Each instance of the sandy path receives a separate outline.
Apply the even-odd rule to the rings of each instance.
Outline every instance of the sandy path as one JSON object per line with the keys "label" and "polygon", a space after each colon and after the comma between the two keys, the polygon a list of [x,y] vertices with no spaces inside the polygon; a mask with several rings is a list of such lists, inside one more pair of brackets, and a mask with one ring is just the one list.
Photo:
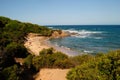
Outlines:
{"label": "sandy path", "polygon": [[[24,45],[28,50],[31,54],[35,55],[39,55],[39,52],[43,49],[47,49],[51,47],[55,47],[47,43],[47,41],[49,38],[42,36],[41,36],[38,34],[31,33],[27,35],[29,36],[26,37],[27,40],[24,44]],[[38,75],[37,73],[35,80],[68,80],[66,78],[67,72],[68,74],[69,69],[41,69],[39,73],[38,71]],[[59,47],[58,50],[60,50]],[[63,49],[62,51],[64,51]]]}
{"label": "sandy path", "polygon": [[46,41],[48,38],[43,36],[39,36],[38,34],[31,33],[29,34],[28,35],[26,39],[28,40],[24,43],[24,45],[29,51],[31,53],[35,55],[39,55],[39,52],[43,49],[47,49],[51,47],[48,45],[47,45]]}
{"label": "sandy path", "polygon": [[69,69],[41,69],[40,71],[36,76],[35,80],[68,80],[66,78],[67,72],[68,74]]}

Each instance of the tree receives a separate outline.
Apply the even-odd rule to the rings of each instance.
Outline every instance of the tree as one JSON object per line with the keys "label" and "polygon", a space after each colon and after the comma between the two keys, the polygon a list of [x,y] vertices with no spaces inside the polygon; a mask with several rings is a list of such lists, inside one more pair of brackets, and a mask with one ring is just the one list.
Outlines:
{"label": "tree", "polygon": [[8,22],[9,24],[10,19],[6,17],[0,16],[0,28],[6,27],[5,26]]}

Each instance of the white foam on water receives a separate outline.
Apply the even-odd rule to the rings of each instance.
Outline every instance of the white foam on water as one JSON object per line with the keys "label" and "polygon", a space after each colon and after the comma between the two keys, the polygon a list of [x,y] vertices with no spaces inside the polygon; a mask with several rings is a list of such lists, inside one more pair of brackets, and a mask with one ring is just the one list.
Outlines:
{"label": "white foam on water", "polygon": [[47,28],[53,29],[53,27],[49,27]]}
{"label": "white foam on water", "polygon": [[93,51],[84,50],[85,53],[93,53]]}
{"label": "white foam on water", "polygon": [[56,42],[55,44],[51,43],[48,39],[47,44],[51,47],[52,47],[56,50],[64,53],[68,55],[69,56],[75,56],[79,54],[83,54],[81,53],[80,53],[74,50],[72,50],[68,47],[64,46],[59,46]]}
{"label": "white foam on water", "polygon": [[94,37],[94,39],[104,39],[101,37]]}
{"label": "white foam on water", "polygon": [[67,31],[71,33],[71,34],[75,34],[71,36],[73,36],[79,38],[91,38],[98,39],[102,39],[102,37],[97,36],[99,37],[92,36],[90,35],[98,34],[102,34],[104,32],[98,31],[92,31],[84,30],[80,30],[68,29],[70,30],[65,30],[63,31]]}

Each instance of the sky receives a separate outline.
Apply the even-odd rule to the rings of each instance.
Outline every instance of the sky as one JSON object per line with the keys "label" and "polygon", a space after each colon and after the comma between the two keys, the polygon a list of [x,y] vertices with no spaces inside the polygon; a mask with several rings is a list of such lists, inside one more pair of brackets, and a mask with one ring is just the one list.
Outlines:
{"label": "sky", "polygon": [[10,17],[8,18],[19,20],[23,22],[29,22],[41,25],[120,25],[120,0],[0,0],[0,16]]}

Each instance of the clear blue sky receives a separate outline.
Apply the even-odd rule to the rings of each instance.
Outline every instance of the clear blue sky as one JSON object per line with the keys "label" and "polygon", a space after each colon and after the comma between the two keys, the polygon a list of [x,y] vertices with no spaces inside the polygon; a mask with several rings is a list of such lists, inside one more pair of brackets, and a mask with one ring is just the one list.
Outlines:
{"label": "clear blue sky", "polygon": [[4,16],[9,17],[13,19],[16,19],[21,21],[30,22],[43,25],[68,25],[66,24],[73,25],[104,25],[104,24],[108,25],[113,24],[120,25],[120,0],[0,0],[0,16]]}

